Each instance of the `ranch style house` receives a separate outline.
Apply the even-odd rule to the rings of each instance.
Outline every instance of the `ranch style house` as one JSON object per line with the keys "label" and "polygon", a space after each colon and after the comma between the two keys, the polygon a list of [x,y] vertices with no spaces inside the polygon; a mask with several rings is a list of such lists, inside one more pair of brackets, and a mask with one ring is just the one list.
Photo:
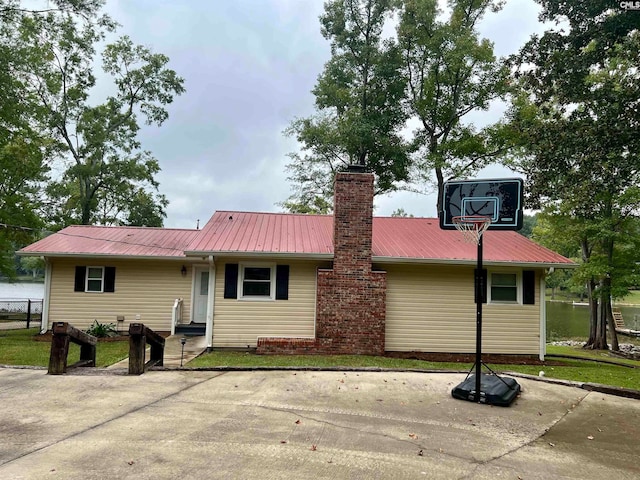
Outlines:
{"label": "ranch style house", "polygon": [[[42,327],[45,331],[55,322],[67,322],[85,330],[95,321],[114,324],[123,332],[135,321],[160,332],[204,334],[210,348],[256,348],[258,353],[382,354],[389,352],[475,353],[475,323],[474,274],[477,246],[464,242],[460,232],[440,229],[437,218],[373,217],[374,175],[351,170],[336,175],[334,215],[314,215],[216,211],[202,230],[136,227],[70,226],[24,248],[18,254],[44,257],[46,264],[45,294]],[[484,266],[486,270],[486,303],[483,307],[483,353],[543,357],[545,353],[545,277],[552,268],[573,268],[571,260],[541,246],[514,231],[487,231],[484,235]]]}

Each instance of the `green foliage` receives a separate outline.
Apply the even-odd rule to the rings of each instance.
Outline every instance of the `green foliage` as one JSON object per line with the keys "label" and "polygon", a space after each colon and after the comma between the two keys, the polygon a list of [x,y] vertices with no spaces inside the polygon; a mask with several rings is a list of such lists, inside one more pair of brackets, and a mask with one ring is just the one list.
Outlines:
{"label": "green foliage", "polygon": [[113,323],[101,323],[96,320],[94,320],[93,324],[86,331],[88,334],[98,338],[103,338],[116,336],[118,333],[116,327]]}
{"label": "green foliage", "polygon": [[408,217],[412,218],[415,216],[412,214],[410,214],[406,212],[403,208],[398,208],[390,215],[393,217]]}
{"label": "green foliage", "polygon": [[434,171],[438,190],[438,211],[441,211],[441,193],[445,179],[472,175],[497,157],[506,153],[510,144],[500,123],[477,130],[473,125],[464,123],[463,118],[471,112],[487,110],[493,100],[504,98],[509,90],[509,71],[505,64],[495,58],[492,43],[478,35],[477,26],[486,13],[498,11],[502,3],[491,0],[453,0],[448,2],[449,11],[447,15],[439,9],[437,0],[404,0],[398,27],[398,41],[404,65],[403,71],[407,84],[407,105],[411,114],[417,118],[420,126],[414,133],[413,149],[419,154],[415,167],[417,179],[421,184],[430,183]]}
{"label": "green foliage", "polygon": [[376,193],[382,193],[395,189],[397,183],[408,180],[409,160],[405,143],[400,135],[406,116],[402,106],[404,82],[400,73],[401,57],[393,42],[383,40],[383,26],[394,10],[395,0],[330,0],[325,3],[325,12],[320,18],[322,33],[331,44],[332,57],[326,64],[313,91],[316,97],[317,114],[311,117],[295,119],[284,133],[297,138],[302,151],[290,154],[291,161],[288,166],[289,178],[294,184],[294,193],[281,205],[292,211],[326,212],[331,203],[335,173],[352,164],[364,165],[367,170],[376,174]]}
{"label": "green foliage", "polygon": [[[610,6],[605,2],[547,0],[543,2],[542,19],[556,22],[567,21],[570,27],[557,27],[531,39],[514,60],[522,93],[514,99],[512,112],[513,126],[519,133],[523,155],[516,164],[528,179],[528,202],[535,207],[544,207],[560,216],[554,227],[556,241],[565,248],[569,246],[562,236],[578,247],[583,263],[575,277],[589,287],[592,302],[599,302],[603,307],[599,315],[592,315],[592,335],[589,341],[599,348],[606,347],[605,325],[611,298],[623,294],[634,281],[638,250],[633,237],[637,228],[635,218],[640,208],[640,138],[637,134],[640,118],[636,104],[640,94],[640,73],[637,67],[640,62],[640,17]],[[616,340],[613,332],[614,349]]]}
{"label": "green foliage", "polygon": [[[72,223],[161,225],[167,203],[166,198],[159,193],[155,177],[160,169],[157,160],[138,143],[139,116],[148,124],[161,125],[168,116],[165,106],[173,101],[174,96],[184,92],[183,80],[167,67],[168,58],[135,44],[126,36],[105,47],[102,53],[103,70],[114,80],[115,92],[100,104],[90,104],[88,95],[96,82],[94,71],[96,48],[116,26],[112,19],[100,13],[102,0],[59,0],[43,10],[30,10],[17,0],[0,0],[0,11],[3,21],[0,31],[0,61],[12,66],[11,73],[0,79],[9,86],[10,95],[1,99],[3,116],[0,120],[12,126],[16,136],[35,151],[29,156],[36,166],[45,164],[63,172],[60,177],[48,182],[43,205],[31,205],[31,210],[41,207],[48,222],[60,227]],[[44,180],[43,171],[28,178],[33,185]]]}
{"label": "green foliage", "polygon": [[[499,123],[479,130],[463,121],[469,113],[488,109],[493,100],[504,98],[509,88],[507,67],[494,56],[492,43],[479,37],[476,26],[487,12],[497,10],[501,4],[492,0],[458,0],[449,3],[450,13],[445,20],[436,0],[333,0],[325,3],[325,13],[321,17],[322,34],[331,42],[332,57],[327,63],[313,91],[319,112],[312,117],[294,120],[285,133],[296,138],[302,150],[291,154],[288,169],[294,192],[282,206],[293,211],[327,211],[317,207],[317,197],[330,206],[335,173],[352,164],[361,164],[376,175],[376,194],[400,189],[427,191],[434,171],[440,192],[445,178],[471,175],[506,152],[511,142],[509,130]],[[409,141],[400,133],[410,117],[417,121],[418,127]],[[395,37],[384,38],[385,27],[390,27],[392,17],[398,25]]]}

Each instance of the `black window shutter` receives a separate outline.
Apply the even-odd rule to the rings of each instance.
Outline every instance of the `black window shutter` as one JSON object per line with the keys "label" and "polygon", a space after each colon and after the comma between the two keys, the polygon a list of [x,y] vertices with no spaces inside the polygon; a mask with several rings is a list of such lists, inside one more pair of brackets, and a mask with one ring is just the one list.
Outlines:
{"label": "black window shutter", "polygon": [[225,279],[224,294],[224,298],[231,298],[236,299],[237,297],[238,267],[238,264],[225,264]]}
{"label": "black window shutter", "polygon": [[275,296],[276,300],[288,300],[289,273],[289,265],[277,265],[276,270],[276,294]]}
{"label": "black window shutter", "polygon": [[85,290],[86,266],[75,266],[75,271],[74,292],[84,292]]}
{"label": "black window shutter", "polygon": [[477,303],[478,301],[477,295],[479,289],[481,293],[482,303],[487,303],[487,286],[488,274],[486,269],[482,269],[479,273],[477,268],[475,271],[475,283],[474,298],[474,302]]}
{"label": "black window shutter", "polygon": [[105,267],[104,292],[115,292],[115,267]]}
{"label": "black window shutter", "polygon": [[527,304],[531,305],[535,304],[535,271],[523,271],[523,304]]}

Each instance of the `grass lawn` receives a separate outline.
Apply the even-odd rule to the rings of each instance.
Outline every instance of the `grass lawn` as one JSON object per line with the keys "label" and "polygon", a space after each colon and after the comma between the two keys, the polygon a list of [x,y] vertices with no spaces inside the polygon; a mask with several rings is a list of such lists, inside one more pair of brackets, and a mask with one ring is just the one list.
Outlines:
{"label": "grass lawn", "polygon": [[[328,355],[322,356],[308,355],[260,355],[244,352],[215,351],[200,356],[187,364],[188,367],[236,366],[245,367],[263,366],[274,367],[304,367],[308,366],[321,368],[342,366],[347,367],[368,367],[397,369],[452,370],[467,372],[471,367],[471,363],[448,363],[386,357],[347,355]],[[607,352],[584,350],[578,347],[550,346],[546,349],[548,354],[578,356],[586,360],[556,359],[563,365],[516,365],[490,364],[491,368],[498,372],[509,371],[536,375],[543,369],[546,377],[576,381],[597,383],[634,389],[640,389],[640,361],[625,360],[610,356]],[[0,331],[0,364],[11,365],[23,365],[48,366],[50,347],[50,342],[32,340],[38,329]],[[128,357],[128,341],[115,342],[99,342],[97,350],[97,366],[104,367]],[[79,359],[79,347],[72,343],[67,363],[72,364]],[[613,361],[636,368],[592,362],[588,359]]]}
{"label": "grass lawn", "polygon": [[640,304],[640,291],[636,290],[632,290],[634,291],[630,291],[628,295],[623,298],[619,299],[614,302],[615,306],[615,303],[634,304]]}
{"label": "grass lawn", "polygon": [[[34,341],[33,337],[38,334],[38,329],[11,330],[0,331],[0,364],[11,365],[48,366],[51,343],[44,341]],[[105,367],[128,357],[129,341],[118,341],[116,342],[99,342],[96,354],[96,363],[98,367]],[[68,359],[68,366],[78,361],[80,356],[80,347],[71,343]]]}

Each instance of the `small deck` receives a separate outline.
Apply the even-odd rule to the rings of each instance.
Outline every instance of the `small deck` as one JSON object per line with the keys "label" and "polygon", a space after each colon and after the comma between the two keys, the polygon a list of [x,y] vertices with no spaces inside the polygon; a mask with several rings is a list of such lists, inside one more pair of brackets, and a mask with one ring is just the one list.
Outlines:
{"label": "small deck", "polygon": [[622,314],[619,310],[612,311],[614,320],[616,333],[627,336],[634,337],[640,337],[640,331],[631,329],[626,327]]}

